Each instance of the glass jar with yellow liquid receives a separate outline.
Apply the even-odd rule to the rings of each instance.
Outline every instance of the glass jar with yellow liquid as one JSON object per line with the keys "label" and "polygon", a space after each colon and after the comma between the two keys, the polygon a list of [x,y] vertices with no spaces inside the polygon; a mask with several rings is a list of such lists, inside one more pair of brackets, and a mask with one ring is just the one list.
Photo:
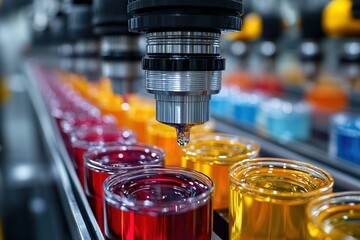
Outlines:
{"label": "glass jar with yellow liquid", "polygon": [[[154,119],[152,119],[147,122],[147,143],[157,146],[165,150],[166,155],[165,160],[165,165],[181,166],[182,149],[177,143],[177,137],[175,128],[169,126],[159,122]],[[191,128],[191,134],[202,133],[209,133],[213,132],[214,127],[215,123],[211,118],[210,121],[206,122],[203,124],[195,126]]]}
{"label": "glass jar with yellow liquid", "polygon": [[356,192],[345,192],[330,194],[317,198],[310,202],[306,212],[307,214],[308,227],[309,235],[315,240],[333,240],[342,239],[353,240],[360,239],[360,191]]}
{"label": "glass jar with yellow liquid", "polygon": [[206,134],[194,134],[189,144],[183,149],[182,162],[182,166],[194,169],[205,174],[211,178],[215,185],[213,196],[213,205],[214,209],[219,210],[227,209],[229,205],[229,174],[228,174],[230,166],[242,160],[256,157],[260,149],[259,145],[254,141],[237,136],[228,134],[212,133]]}
{"label": "glass jar with yellow liquid", "polygon": [[229,208],[230,220],[229,225],[230,239],[245,239],[249,240],[256,239],[297,239],[302,240],[311,239],[307,231],[306,208],[309,202],[316,197],[332,192],[334,181],[332,176],[325,171],[313,165],[298,161],[293,160],[270,158],[254,158],[256,159],[245,160],[237,163],[230,168],[230,203]]}

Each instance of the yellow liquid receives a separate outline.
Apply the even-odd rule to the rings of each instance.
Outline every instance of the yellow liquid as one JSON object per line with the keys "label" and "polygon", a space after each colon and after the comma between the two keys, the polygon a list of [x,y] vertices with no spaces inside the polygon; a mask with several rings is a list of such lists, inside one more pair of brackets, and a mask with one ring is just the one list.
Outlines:
{"label": "yellow liquid", "polygon": [[213,209],[227,209],[229,205],[229,167],[236,162],[247,158],[247,153],[249,152],[244,144],[233,142],[229,140],[207,140],[209,141],[194,142],[190,142],[187,148],[190,147],[195,149],[188,153],[185,151],[182,157],[182,166],[194,169],[203,173],[211,178],[215,186],[213,194]]}
{"label": "yellow liquid", "polygon": [[[327,226],[329,226],[329,232],[325,233],[325,231],[314,224],[310,221],[308,224],[309,233],[314,240],[320,240],[324,239],[328,240],[347,239],[360,239],[360,205],[353,206],[345,205],[338,205],[336,206],[332,206],[320,212],[319,216],[317,216],[317,221],[322,223]],[[350,235],[354,238],[349,238]],[[344,237],[348,235],[348,238]]]}
{"label": "yellow liquid", "polygon": [[[295,240],[303,240],[310,239],[307,232],[306,209],[308,203],[311,199],[299,196],[298,193],[306,193],[324,187],[326,183],[321,179],[314,177],[307,173],[295,170],[283,168],[254,168],[239,171],[236,175],[236,179],[240,179],[242,184],[248,185],[247,189],[252,188],[259,190],[254,193],[232,183],[230,185],[230,205],[229,209],[230,219],[230,239],[245,239],[250,240],[254,239]],[[298,197],[291,197],[295,192]],[[273,194],[268,195],[269,191]]]}
{"label": "yellow liquid", "polygon": [[[160,147],[164,150],[166,155],[164,161],[166,165],[181,166],[182,149],[177,143],[177,139],[176,132],[175,128],[169,126],[156,121],[155,119],[147,121],[147,143]],[[203,124],[195,126],[191,128],[191,134],[200,133],[209,133],[213,131],[213,122],[210,121]]]}

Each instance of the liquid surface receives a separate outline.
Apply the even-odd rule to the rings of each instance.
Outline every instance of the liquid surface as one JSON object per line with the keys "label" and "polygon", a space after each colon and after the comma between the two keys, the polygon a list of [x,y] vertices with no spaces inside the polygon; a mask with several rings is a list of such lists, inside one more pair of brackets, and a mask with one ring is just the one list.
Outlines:
{"label": "liquid surface", "polygon": [[[180,174],[176,176],[163,173],[155,176],[147,176],[146,179],[136,179],[130,180],[124,183],[120,184],[113,189],[113,192],[117,194],[126,198],[131,201],[143,201],[148,200],[156,204],[179,202],[191,197],[196,197],[210,190],[204,183],[200,181]],[[169,207],[168,211],[174,211],[176,212],[181,210],[174,205]],[[148,207],[148,211],[152,211],[152,207]]]}
{"label": "liquid surface", "polygon": [[97,152],[96,156],[94,160],[102,166],[107,167],[105,166],[119,167],[119,170],[124,170],[120,167],[126,168],[137,167],[137,166],[161,163],[162,155],[148,148],[145,148],[140,150],[132,149],[127,149],[124,145],[123,150],[111,150],[103,152]]}
{"label": "liquid surface", "polygon": [[[262,168],[260,169],[248,169],[240,173],[236,178],[248,187],[242,189],[232,183],[230,187],[230,231],[231,239],[293,239],[304,240],[309,239],[306,224],[306,216],[305,212],[307,204],[310,200],[308,197],[301,198],[298,194],[310,192],[321,187],[325,187],[325,181],[307,173],[285,168]],[[246,189],[257,189],[253,194]],[[292,197],[295,193],[297,197]]]}
{"label": "liquid surface", "polygon": [[227,161],[233,163],[234,163],[247,157],[247,154],[253,151],[250,145],[243,144],[228,140],[207,140],[205,141],[199,141],[193,142],[185,149],[187,150],[185,155],[189,160],[214,161],[218,161],[217,164],[221,164],[223,161],[225,165]]}

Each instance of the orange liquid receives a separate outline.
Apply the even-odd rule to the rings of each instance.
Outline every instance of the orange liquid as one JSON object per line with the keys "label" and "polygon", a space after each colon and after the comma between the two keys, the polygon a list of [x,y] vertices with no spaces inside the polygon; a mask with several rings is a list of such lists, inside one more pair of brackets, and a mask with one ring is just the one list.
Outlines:
{"label": "orange liquid", "polygon": [[148,121],[155,118],[156,113],[155,108],[155,102],[154,100],[139,96],[133,96],[129,98],[129,103],[131,106],[128,117],[129,115],[130,128],[136,132],[138,139],[139,143],[140,142],[146,143],[148,141],[147,136],[146,128],[147,124]]}
{"label": "orange liquid", "polygon": [[347,94],[343,88],[338,84],[332,80],[328,79],[324,77],[306,94],[307,101],[317,110],[328,112],[332,112],[341,111],[347,108],[348,104],[348,98]]}

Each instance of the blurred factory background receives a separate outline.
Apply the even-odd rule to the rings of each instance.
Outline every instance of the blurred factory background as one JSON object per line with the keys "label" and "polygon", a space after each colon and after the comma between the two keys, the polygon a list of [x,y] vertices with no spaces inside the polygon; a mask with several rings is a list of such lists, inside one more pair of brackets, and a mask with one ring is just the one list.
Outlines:
{"label": "blurred factory background", "polygon": [[[244,14],[241,32],[227,32],[221,35],[222,54],[226,59],[226,69],[223,73],[221,93],[211,96],[210,111],[216,131],[229,132],[250,138],[260,143],[262,156],[295,158],[317,164],[332,173],[335,178],[335,190],[360,190],[360,0],[243,0]],[[60,60],[64,50],[61,46],[70,46],[73,39],[57,39],[58,35],[67,33],[65,26],[56,27],[61,17],[72,11],[72,4],[91,4],[91,1],[51,0],[0,0],[0,204],[0,240],[5,239],[75,239],[82,228],[87,229],[92,239],[97,239],[91,218],[87,214],[88,209],[81,204],[82,196],[74,183],[65,181],[72,177],[62,177],[66,174],[53,158],[62,158],[61,154],[54,154],[54,145],[48,142],[58,133],[48,133],[54,130],[47,125],[48,118],[35,101],[42,101],[33,85],[26,66],[31,59],[40,59],[45,67],[66,69]],[[72,201],[76,202],[82,217],[80,223],[73,213]],[[86,81],[99,77],[91,73],[92,64]],[[138,90],[142,96],[149,97],[142,88]],[[220,230],[216,233],[226,235],[227,230]]]}

